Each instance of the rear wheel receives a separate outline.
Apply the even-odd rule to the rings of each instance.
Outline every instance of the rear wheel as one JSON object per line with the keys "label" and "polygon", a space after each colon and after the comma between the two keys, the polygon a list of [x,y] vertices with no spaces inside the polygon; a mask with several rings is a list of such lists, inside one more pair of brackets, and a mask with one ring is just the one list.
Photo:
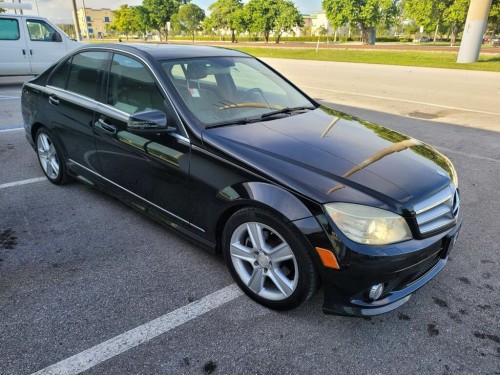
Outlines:
{"label": "rear wheel", "polygon": [[67,173],[65,161],[64,160],[59,146],[55,142],[54,138],[46,128],[41,128],[37,131],[35,139],[36,145],[36,150],[39,162],[45,175],[49,181],[55,184],[66,184],[70,179]]}
{"label": "rear wheel", "polygon": [[302,236],[291,225],[284,222],[277,216],[265,210],[254,208],[248,208],[239,211],[230,218],[225,227],[223,237],[226,263],[234,279],[246,294],[258,302],[273,309],[284,310],[292,309],[299,306],[314,294],[318,286],[318,275]]}

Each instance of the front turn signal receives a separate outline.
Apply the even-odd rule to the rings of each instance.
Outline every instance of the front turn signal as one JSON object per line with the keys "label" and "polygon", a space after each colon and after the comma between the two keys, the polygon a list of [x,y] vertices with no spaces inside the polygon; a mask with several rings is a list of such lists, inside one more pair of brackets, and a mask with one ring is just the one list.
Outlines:
{"label": "front turn signal", "polygon": [[340,268],[337,261],[335,255],[330,251],[316,246],[316,250],[324,266],[329,268],[340,269]]}

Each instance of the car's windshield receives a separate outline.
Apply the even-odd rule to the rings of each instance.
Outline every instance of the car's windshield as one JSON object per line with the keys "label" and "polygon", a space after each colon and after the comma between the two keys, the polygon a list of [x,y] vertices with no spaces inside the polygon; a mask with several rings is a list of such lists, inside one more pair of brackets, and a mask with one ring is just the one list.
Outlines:
{"label": "car's windshield", "polygon": [[298,91],[268,68],[255,59],[248,57],[205,57],[203,58],[161,61],[162,67],[176,88],[185,104],[198,120],[208,126],[219,124],[241,123],[248,119],[255,119],[265,114],[279,111],[282,115],[286,109],[314,108],[313,104]]}

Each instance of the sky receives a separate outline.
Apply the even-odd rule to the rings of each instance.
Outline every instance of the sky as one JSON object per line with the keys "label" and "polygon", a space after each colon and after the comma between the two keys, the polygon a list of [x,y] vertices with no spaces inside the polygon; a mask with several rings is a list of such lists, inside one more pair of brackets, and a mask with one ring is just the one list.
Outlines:
{"label": "sky", "polygon": [[[71,4],[71,0],[20,0],[24,3],[32,3],[33,10],[23,12],[27,14],[37,15],[37,3],[39,15],[47,18],[56,23],[72,23]],[[85,1],[85,6],[89,8],[104,8],[117,9],[121,5],[126,4],[131,5],[140,5],[143,0],[76,0],[77,8],[83,7],[83,1]],[[302,14],[310,14],[321,10],[321,0],[295,0],[294,2]],[[211,3],[216,0],[192,0],[193,3],[206,10]],[[8,14],[14,11],[9,9]],[[12,0],[4,0],[9,3]],[[247,2],[247,0],[242,1]]]}

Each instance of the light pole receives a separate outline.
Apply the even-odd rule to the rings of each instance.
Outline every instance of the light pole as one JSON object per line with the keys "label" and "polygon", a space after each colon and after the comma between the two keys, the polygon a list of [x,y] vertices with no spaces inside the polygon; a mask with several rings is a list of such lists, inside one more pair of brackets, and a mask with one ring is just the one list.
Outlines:
{"label": "light pole", "polygon": [[72,10],[73,16],[73,21],[74,21],[76,37],[78,41],[82,41],[81,31],[80,29],[78,17],[76,4],[76,0],[72,0],[73,12]]}
{"label": "light pole", "polygon": [[88,40],[90,39],[88,26],[86,12],[85,0],[82,0],[83,8],[83,9],[85,24],[86,37]]}
{"label": "light pole", "polygon": [[482,40],[483,34],[485,30],[492,1],[493,0],[471,0],[466,21],[458,56],[457,63],[469,63],[478,61]]}

